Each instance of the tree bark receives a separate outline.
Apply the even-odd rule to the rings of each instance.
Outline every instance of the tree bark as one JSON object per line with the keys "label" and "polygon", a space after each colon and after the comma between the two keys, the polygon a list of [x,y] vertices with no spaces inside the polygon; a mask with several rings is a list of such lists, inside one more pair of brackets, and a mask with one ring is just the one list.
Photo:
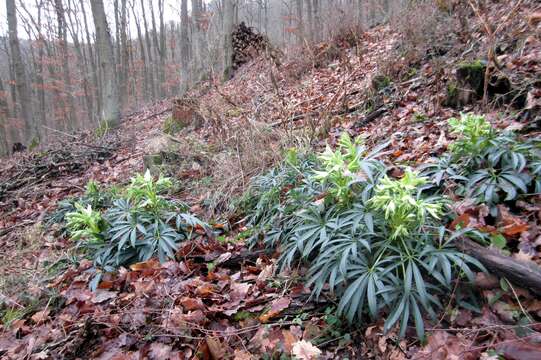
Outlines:
{"label": "tree bark", "polygon": [[508,256],[503,255],[496,250],[484,247],[468,239],[457,240],[457,246],[464,252],[472,256],[481,262],[487,269],[521,287],[531,291],[537,295],[541,295],[541,267],[534,263],[514,259]]}
{"label": "tree bark", "polygon": [[39,133],[36,124],[33,120],[32,115],[32,105],[29,85],[21,52],[17,31],[17,21],[15,0],[6,0],[6,7],[8,24],[9,42],[11,51],[11,55],[16,84],[16,91],[17,93],[21,117],[24,122],[25,132],[23,138],[27,141],[35,141],[39,140]]}
{"label": "tree bark", "polygon": [[96,43],[100,61],[100,66],[103,76],[103,84],[102,97],[103,109],[101,115],[101,121],[112,127],[117,127],[120,123],[120,104],[118,84],[116,77],[113,45],[104,9],[103,0],[91,0],[92,11],[96,33]]}
{"label": "tree bark", "polygon": [[2,79],[0,77],[0,156],[9,154],[9,142],[7,138],[7,121],[9,117],[9,110],[6,97],[6,94],[4,90],[3,83]]}
{"label": "tree bark", "polygon": [[303,0],[296,0],[296,4],[297,20],[298,24],[297,29],[297,41],[299,46],[303,46],[304,36],[304,29],[303,8]]}
{"label": "tree bark", "polygon": [[84,2],[81,5],[81,10],[83,15],[83,19],[87,44],[88,48],[88,57],[90,60],[90,64],[92,71],[92,75],[94,90],[94,94],[96,101],[97,108],[95,113],[90,114],[95,122],[98,123],[100,121],[99,116],[102,112],[103,106],[101,96],[101,92],[99,88],[98,70],[94,53],[91,40],[87,17]]}
{"label": "tree bark", "polygon": [[234,22],[236,10],[237,5],[236,0],[224,0],[224,30],[223,28],[224,40],[223,47],[224,51],[223,64],[223,68],[224,80],[229,80],[232,75],[232,61],[233,55],[232,38],[232,34],[234,27],[235,23]]}
{"label": "tree bark", "polygon": [[188,0],[181,0],[181,77],[180,96],[183,96],[190,86],[191,79],[190,78],[190,47],[188,29],[189,26],[188,21]]}
{"label": "tree bark", "polygon": [[67,44],[67,35],[66,22],[64,12],[64,7],[61,0],[55,0],[55,9],[57,17],[58,29],[57,28],[60,51],[59,55],[61,58],[63,82],[63,89],[64,95],[67,99],[66,106],[67,108],[63,110],[67,115],[68,124],[67,129],[74,130],[78,128],[83,124],[77,124],[77,118],[75,114],[75,108],[72,94],[73,92],[71,84],[71,77],[69,68],[69,64]]}
{"label": "tree bark", "polygon": [[148,23],[146,18],[146,14],[144,0],[141,0],[141,8],[143,21],[143,25],[145,33],[145,39],[147,46],[146,45],[147,51],[147,55],[149,70],[148,72],[151,86],[150,85],[151,91],[152,99],[156,99],[156,90],[154,78],[154,65],[152,53],[152,47],[149,29]]}

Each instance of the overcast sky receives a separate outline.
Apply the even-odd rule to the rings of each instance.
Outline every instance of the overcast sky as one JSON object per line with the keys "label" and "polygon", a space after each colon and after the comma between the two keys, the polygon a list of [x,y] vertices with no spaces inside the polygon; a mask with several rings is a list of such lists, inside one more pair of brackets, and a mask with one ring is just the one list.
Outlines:
{"label": "overcast sky", "polygon": [[[180,22],[180,0],[165,0],[164,15],[164,19],[166,23],[171,21]],[[0,34],[6,34],[8,25],[7,27],[6,7],[5,0],[0,0]],[[113,0],[104,0],[108,17],[109,24],[111,28],[114,26],[113,7]],[[35,0],[16,0],[17,5],[20,1],[24,1],[26,7],[30,12],[35,11]],[[19,20],[19,30],[18,35],[22,38],[26,38],[26,33],[21,25],[21,21]],[[91,17],[90,6],[89,0],[86,0],[87,8],[87,14],[90,18],[88,19],[90,23],[89,26],[93,25]],[[145,4],[149,4],[151,1],[155,9],[155,16],[158,16],[157,1],[151,0],[145,0]],[[131,20],[130,25],[130,31],[133,37],[136,33],[135,23]],[[136,10],[140,8],[140,0],[135,0],[137,5]],[[129,8],[130,17],[132,17],[131,8]],[[17,14],[20,20],[21,13]],[[146,15],[149,16],[149,10]],[[74,0],[78,2],[82,0]]]}

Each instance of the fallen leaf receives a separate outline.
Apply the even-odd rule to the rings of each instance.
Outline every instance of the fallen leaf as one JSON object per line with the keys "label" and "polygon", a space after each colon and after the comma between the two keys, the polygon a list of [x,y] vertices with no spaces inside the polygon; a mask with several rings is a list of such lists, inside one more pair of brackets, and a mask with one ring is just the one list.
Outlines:
{"label": "fallen leaf", "polygon": [[179,301],[182,306],[186,311],[201,310],[205,310],[205,306],[202,301],[202,300],[198,298],[184,297]]}
{"label": "fallen leaf", "polygon": [[156,360],[160,360],[167,359],[171,356],[172,347],[163,343],[155,342],[150,345],[150,351],[148,355],[150,359]]}
{"label": "fallen leaf", "polygon": [[91,300],[92,303],[97,304],[102,303],[108,300],[113,299],[117,297],[117,292],[105,290],[102,290],[98,289],[94,294]]}
{"label": "fallen leaf", "polygon": [[293,344],[292,354],[300,360],[313,360],[318,358],[321,354],[321,350],[316,347],[309,342],[302,340]]}
{"label": "fallen leaf", "polygon": [[157,269],[161,268],[161,266],[160,262],[156,259],[150,259],[150,260],[143,262],[141,262],[130,265],[130,269],[133,271],[140,271],[152,269]]}
{"label": "fallen leaf", "polygon": [[294,343],[298,342],[300,340],[289,330],[283,330],[282,332],[284,339],[284,345],[286,352],[290,353],[292,352]]}
{"label": "fallen leaf", "polygon": [[45,310],[37,312],[30,318],[37,324],[42,323],[46,321],[49,317],[49,310]]}
{"label": "fallen leaf", "polygon": [[211,337],[207,337],[206,340],[207,345],[209,349],[212,359],[216,360],[220,360],[224,358],[225,356],[225,348],[217,338]]}
{"label": "fallen leaf", "polygon": [[259,319],[262,323],[266,323],[267,322],[278,315],[284,310],[289,307],[290,303],[291,303],[291,299],[287,297],[283,297],[278,299],[277,299],[272,303],[271,308],[269,311],[259,317]]}

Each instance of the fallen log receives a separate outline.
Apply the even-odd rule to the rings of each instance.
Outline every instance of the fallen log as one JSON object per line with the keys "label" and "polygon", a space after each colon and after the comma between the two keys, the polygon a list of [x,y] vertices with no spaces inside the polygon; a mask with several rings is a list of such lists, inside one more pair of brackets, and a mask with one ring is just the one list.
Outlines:
{"label": "fallen log", "polygon": [[489,270],[495,274],[505,278],[511,282],[521,287],[529,290],[537,295],[541,295],[541,268],[534,263],[518,260],[502,254],[495,249],[485,247],[480,245],[469,239],[463,239],[457,242],[457,247],[465,253],[472,256],[478,260]]}
{"label": "fallen log", "polygon": [[217,265],[230,268],[233,267],[238,267],[246,262],[255,263],[259,257],[271,254],[268,250],[260,250],[252,251],[246,250],[239,253],[233,254],[226,258],[222,261],[219,260],[219,255],[216,254],[212,255],[191,255],[187,257],[197,263],[205,263],[213,261],[218,261]]}

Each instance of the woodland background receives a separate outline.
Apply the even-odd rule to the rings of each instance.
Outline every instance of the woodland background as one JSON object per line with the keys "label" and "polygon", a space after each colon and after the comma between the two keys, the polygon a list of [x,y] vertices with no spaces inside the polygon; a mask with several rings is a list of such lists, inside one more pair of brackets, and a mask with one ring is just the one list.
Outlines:
{"label": "woodland background", "polygon": [[[4,33],[0,40],[0,154],[7,154],[16,142],[31,147],[48,142],[53,133],[95,128],[108,117],[116,123],[121,112],[125,114],[157,100],[180,95],[197,82],[213,77],[220,80],[228,57],[227,27],[243,22],[268,36],[271,43],[283,50],[288,57],[299,56],[299,47],[330,38],[346,25],[372,26],[398,10],[406,1],[351,0],[329,1],[307,0],[256,0],[222,1],[182,0],[175,1],[155,0],[7,0]],[[107,39],[97,36],[95,23],[96,18],[109,28]],[[107,18],[102,19],[92,6],[98,3],[102,4]],[[112,56],[109,61],[109,41]]]}

